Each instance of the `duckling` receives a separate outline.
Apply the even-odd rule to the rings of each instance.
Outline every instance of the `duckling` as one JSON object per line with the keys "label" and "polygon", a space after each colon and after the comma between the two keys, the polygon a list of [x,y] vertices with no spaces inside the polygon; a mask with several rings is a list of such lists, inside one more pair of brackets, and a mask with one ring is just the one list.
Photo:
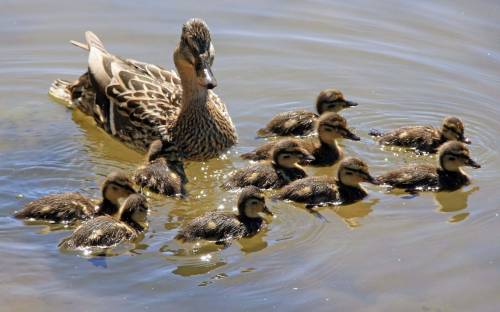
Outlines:
{"label": "duckling", "polygon": [[367,196],[367,191],[358,183],[365,182],[373,184],[379,184],[369,173],[367,164],[362,160],[352,157],[348,157],[340,162],[339,168],[337,174],[337,179],[327,176],[321,176],[309,177],[294,181],[284,187],[274,198],[280,200],[288,200],[308,204],[308,206],[316,206],[331,203],[349,204],[362,199]]}
{"label": "duckling", "polygon": [[[312,137],[300,139],[300,144],[314,156],[315,160],[307,164],[314,166],[330,166],[334,164],[343,157],[343,151],[337,144],[336,139],[340,138],[344,138],[356,141],[361,139],[349,130],[345,118],[333,112],[328,112],[321,115],[318,119],[316,129],[318,133],[318,137]],[[271,154],[272,148],[280,141],[271,141],[259,147],[255,150],[251,152],[243,154],[240,157],[244,159],[253,160],[261,160],[271,158]]]}
{"label": "duckling", "polygon": [[271,189],[280,188],[294,180],[304,178],[306,174],[302,167],[298,163],[302,161],[313,161],[314,157],[305,149],[301,146],[299,141],[295,139],[287,139],[281,141],[273,148],[272,157],[272,161],[266,161],[252,165],[249,167],[238,170],[233,174],[229,178],[222,186],[226,189],[239,188],[251,185],[265,189]]}
{"label": "duckling", "polygon": [[456,190],[470,183],[469,177],[461,170],[461,166],[469,166],[475,168],[480,168],[480,165],[470,158],[468,149],[463,143],[456,141],[451,141],[442,145],[439,150],[438,155],[439,162],[438,166],[426,164],[414,164],[390,171],[385,174],[378,177],[377,182],[388,185],[395,188],[400,188],[412,192],[420,190],[432,191],[449,190],[449,191]]}
{"label": "duckling", "polygon": [[430,126],[411,126],[398,128],[387,133],[383,133],[377,130],[372,130],[368,133],[377,138],[379,144],[386,145],[392,145],[413,148],[419,152],[432,153],[436,153],[438,148],[447,141],[456,140],[467,144],[471,143],[469,139],[464,136],[464,126],[461,120],[456,117],[446,117],[443,121],[441,129]]}
{"label": "duckling", "polygon": [[338,112],[345,108],[356,106],[359,104],[346,100],[341,92],[335,89],[327,89],[322,91],[321,91],[316,100],[316,108],[319,114],[320,115],[306,111],[297,111],[285,112],[275,115],[265,127],[257,131],[257,135],[260,137],[279,136],[302,136],[310,134],[314,131],[315,126],[314,126],[319,116],[325,112]]}
{"label": "duckling", "polygon": [[199,239],[212,240],[221,243],[225,243],[235,239],[252,236],[259,232],[265,225],[262,218],[259,214],[264,213],[272,216],[273,215],[266,205],[264,196],[261,190],[254,186],[248,186],[243,189],[238,199],[238,214],[218,212],[210,212],[195,219],[181,229],[175,238],[182,241],[194,241]]}
{"label": "duckling", "polygon": [[123,199],[136,192],[133,187],[131,182],[127,176],[121,172],[113,172],[107,176],[102,185],[102,194],[103,200],[99,203],[94,199],[88,198],[76,192],[47,195],[29,203],[21,210],[15,213],[15,218],[26,219],[33,219],[57,222],[63,222],[67,223],[79,220],[85,220],[98,215],[102,215],[106,214],[111,215],[115,214],[119,208],[119,200]]}
{"label": "duckling", "polygon": [[144,231],[147,226],[146,221],[148,206],[146,199],[142,194],[131,194],[124,202],[120,208],[118,215],[119,220],[107,215],[97,217],[83,223],[68,237],[63,239],[57,247],[67,249],[75,249],[89,247],[100,247],[105,248],[114,246],[125,241],[130,241],[136,239],[140,233]]}
{"label": "duckling", "polygon": [[156,65],[119,57],[107,51],[102,41],[93,33],[88,30],[85,34],[86,44],[72,41],[74,45],[89,51],[88,64],[88,71],[75,82],[55,80],[49,92],[54,98],[78,109],[94,118],[97,125],[119,140],[140,150],[144,150],[155,140],[171,134],[173,141],[186,159],[200,161],[217,157],[237,143],[237,133],[224,102],[212,90],[218,85],[212,70],[215,52],[208,25],[202,19],[192,18],[183,25],[179,42],[173,54],[174,63],[179,75]]}
{"label": "duckling", "polygon": [[186,192],[184,187],[187,182],[187,178],[184,170],[184,166],[177,149],[175,145],[166,141],[156,140],[151,143],[146,159],[147,163],[136,170],[132,178],[134,182],[142,188],[147,188],[153,192],[168,196],[184,196]]}

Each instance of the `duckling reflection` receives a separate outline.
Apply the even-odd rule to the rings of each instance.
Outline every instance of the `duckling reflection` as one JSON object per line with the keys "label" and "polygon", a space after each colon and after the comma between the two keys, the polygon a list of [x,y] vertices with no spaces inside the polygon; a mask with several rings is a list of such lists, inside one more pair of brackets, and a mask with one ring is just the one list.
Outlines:
{"label": "duckling reflection", "polygon": [[175,145],[167,141],[155,140],[150,145],[147,156],[147,163],[139,167],[135,172],[132,179],[138,185],[143,189],[147,189],[153,192],[168,196],[183,196],[187,193],[184,186],[187,182],[187,178],[184,169],[184,164]]}
{"label": "duckling reflection", "polygon": [[436,203],[438,211],[444,213],[456,213],[447,220],[452,223],[465,220],[469,214],[468,212],[460,212],[468,207],[468,197],[480,189],[476,186],[467,191],[459,190],[452,192],[438,192],[434,193],[434,200]]}
{"label": "duckling reflection", "polygon": [[376,179],[379,183],[387,185],[391,187],[404,189],[410,192],[425,191],[440,191],[445,190],[449,191],[458,189],[465,185],[470,184],[470,180],[466,173],[462,171],[461,167],[465,166],[469,166],[473,168],[480,168],[480,165],[470,158],[470,154],[469,150],[464,144],[457,141],[450,141],[441,146],[438,154],[439,162],[438,166],[427,164],[414,164],[390,171],[380,176]]}
{"label": "duckling reflection", "polygon": [[376,198],[370,201],[362,202],[358,202],[353,204],[347,205],[342,205],[334,206],[333,209],[334,211],[342,220],[349,228],[356,228],[361,226],[359,219],[363,218],[369,215],[373,210],[372,208],[381,200]]}
{"label": "duckling reflection", "polygon": [[42,220],[47,221],[68,223],[80,220],[86,220],[95,216],[106,215],[113,215],[118,212],[120,206],[119,201],[126,198],[135,192],[131,182],[125,174],[121,172],[113,172],[107,176],[102,185],[102,201],[97,204],[97,200],[86,197],[77,192],[47,195],[29,203],[21,210],[15,213],[15,218]]}
{"label": "duckling reflection", "polygon": [[293,111],[280,113],[273,117],[265,127],[257,131],[257,135],[261,137],[278,136],[302,136],[311,134],[314,131],[315,125],[319,116],[326,112],[338,112],[345,108],[356,106],[359,104],[346,100],[341,92],[335,89],[327,89],[322,91],[321,91],[316,100],[316,108],[319,114],[320,115],[306,111]]}
{"label": "duckling reflection", "polygon": [[193,220],[181,229],[175,238],[183,242],[191,242],[202,239],[213,241],[220,244],[228,244],[233,240],[252,236],[259,232],[266,224],[260,215],[262,213],[272,215],[266,205],[263,193],[257,187],[251,186],[243,189],[238,199],[238,215],[219,212],[210,212]]}
{"label": "duckling reflection", "polygon": [[[330,166],[334,164],[343,157],[343,152],[337,143],[337,139],[343,138],[359,142],[360,138],[348,129],[346,120],[341,116],[332,112],[328,112],[321,115],[318,120],[316,126],[318,135],[314,137],[310,137],[299,140],[300,144],[316,159],[307,164],[314,166]],[[271,141],[259,147],[253,151],[239,156],[243,159],[256,160],[270,159],[272,150],[280,141]]]}
{"label": "duckling reflection", "polygon": [[439,147],[446,142],[456,140],[470,145],[470,140],[464,136],[464,126],[461,120],[456,117],[446,117],[443,121],[441,129],[429,126],[411,126],[398,128],[387,133],[383,133],[377,130],[372,130],[368,133],[377,138],[379,144],[386,145],[391,145],[412,148],[420,152],[432,153],[436,153]]}

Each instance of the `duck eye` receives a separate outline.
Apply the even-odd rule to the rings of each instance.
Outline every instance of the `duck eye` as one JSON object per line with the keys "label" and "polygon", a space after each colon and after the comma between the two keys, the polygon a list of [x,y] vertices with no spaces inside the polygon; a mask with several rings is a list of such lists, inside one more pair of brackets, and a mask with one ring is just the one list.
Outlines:
{"label": "duck eye", "polygon": [[353,172],[351,171],[345,171],[345,174],[348,175],[353,175]]}
{"label": "duck eye", "polygon": [[453,156],[449,156],[448,160],[449,159],[451,161],[455,161],[456,159],[457,158]]}
{"label": "duck eye", "polygon": [[284,159],[288,159],[292,156],[288,154],[284,154],[286,155],[283,155],[283,156]]}
{"label": "duck eye", "polygon": [[333,130],[333,128],[332,127],[324,126],[323,129],[328,132],[332,132]]}

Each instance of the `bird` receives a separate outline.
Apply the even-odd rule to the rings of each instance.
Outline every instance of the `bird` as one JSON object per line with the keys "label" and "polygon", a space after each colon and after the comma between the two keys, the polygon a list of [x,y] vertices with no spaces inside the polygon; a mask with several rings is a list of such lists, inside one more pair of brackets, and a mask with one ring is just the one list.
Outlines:
{"label": "bird", "polygon": [[456,117],[447,117],[443,120],[441,129],[430,126],[408,126],[395,129],[386,133],[373,129],[368,133],[376,138],[379,144],[384,145],[391,145],[403,147],[414,148],[417,152],[432,153],[436,153],[439,147],[446,142],[452,140],[456,140],[467,144],[471,144],[470,140],[464,136],[464,126],[462,121]]}
{"label": "bird", "polygon": [[[343,138],[355,141],[360,141],[359,137],[348,129],[346,119],[336,113],[328,112],[321,115],[318,119],[316,125],[318,136],[299,139],[302,146],[315,157],[315,160],[308,163],[308,165],[315,166],[329,166],[334,165],[337,161],[343,157],[343,151],[337,144],[336,139]],[[240,155],[241,159],[256,160],[270,159],[273,147],[280,141],[278,140],[267,143],[248,153]]]}
{"label": "bird", "polygon": [[248,186],[243,189],[238,198],[238,214],[221,212],[209,212],[193,220],[184,226],[174,238],[183,242],[190,242],[202,239],[216,242],[226,244],[235,239],[252,236],[259,232],[265,225],[263,218],[259,215],[262,213],[269,215],[273,215],[266,205],[265,198],[261,190],[254,186]]}
{"label": "bird", "polygon": [[311,134],[315,128],[315,124],[320,115],[326,112],[333,112],[337,113],[345,108],[357,106],[358,104],[354,102],[346,100],[343,94],[338,90],[331,88],[320,92],[316,100],[316,109],[318,114],[304,110],[284,112],[278,114],[273,117],[264,128],[258,130],[256,134],[260,137],[281,136],[303,136]]}
{"label": "bird", "polygon": [[236,130],[225,105],[217,95],[211,90],[218,85],[212,71],[215,52],[208,26],[203,20],[195,18],[189,20],[183,25],[180,41],[174,52],[173,59],[179,75],[159,66],[117,56],[107,51],[101,41],[94,33],[87,31],[85,35],[87,43],[71,42],[79,47],[89,50],[88,71],[73,83],[59,79],[52,84],[49,94],[57,100],[68,103],[72,106],[93,117],[97,125],[121,141],[139,150],[145,151],[153,140],[169,137],[188,160],[201,161],[217,157],[237,143]]}
{"label": "bird", "polygon": [[423,191],[440,191],[445,190],[449,191],[456,190],[470,183],[470,179],[460,167],[469,166],[473,168],[480,168],[481,166],[470,157],[470,152],[466,145],[457,141],[449,141],[440,147],[438,153],[438,165],[424,164],[413,164],[400,168],[392,170],[376,178],[377,182],[390,186],[390,187],[403,189],[410,192]]}
{"label": "bird", "polygon": [[336,178],[325,175],[308,177],[294,181],[282,188],[273,198],[276,200],[288,200],[300,203],[305,203],[309,207],[319,206],[327,204],[350,204],[360,200],[367,196],[367,191],[359,184],[365,182],[373,184],[379,184],[369,172],[367,163],[357,158],[349,157],[342,160],[339,165]]}
{"label": "bird", "polygon": [[273,148],[272,155],[272,160],[260,162],[238,170],[232,174],[224,183],[222,187],[227,190],[237,188],[253,185],[263,189],[273,189],[280,188],[294,180],[305,177],[306,173],[298,163],[304,161],[313,161],[314,157],[305,149],[301,146],[298,140],[291,138],[280,142]]}
{"label": "bird", "polygon": [[73,192],[57,194],[51,194],[40,198],[28,203],[19,211],[14,214],[15,217],[21,219],[31,219],[49,221],[57,223],[72,223],[76,221],[84,220],[101,215],[113,215],[117,213],[120,205],[119,201],[126,198],[130,195],[136,193],[131,182],[124,172],[113,172],[107,176],[102,185],[102,199],[100,202],[95,199],[89,198],[77,192]]}
{"label": "bird", "polygon": [[148,206],[146,198],[140,194],[131,194],[124,202],[121,206],[118,215],[114,217],[107,215],[99,216],[84,222],[78,227],[74,231],[70,236],[63,239],[58,246],[63,249],[75,249],[93,247],[107,248],[115,246],[123,242],[135,240],[147,227],[147,219]]}
{"label": "bird", "polygon": [[168,196],[186,196],[185,184],[188,180],[184,170],[184,166],[182,158],[175,145],[167,141],[155,140],[150,145],[146,159],[146,163],[135,170],[132,179],[141,189],[147,189],[152,192]]}

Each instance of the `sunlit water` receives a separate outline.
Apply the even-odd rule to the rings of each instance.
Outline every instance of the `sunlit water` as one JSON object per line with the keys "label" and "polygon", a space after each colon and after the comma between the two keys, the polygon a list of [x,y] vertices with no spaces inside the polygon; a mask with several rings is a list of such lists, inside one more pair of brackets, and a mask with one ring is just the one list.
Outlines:
{"label": "sunlit water", "polygon": [[[92,0],[75,3],[55,1],[3,1],[0,13],[0,231],[0,310],[82,310],[107,311],[111,306],[124,310],[158,310],[187,311],[196,309],[300,311],[306,309],[317,311],[496,311],[500,303],[500,246],[499,169],[500,3],[493,1],[384,1],[338,1],[253,1],[244,4],[222,1],[160,3],[156,1],[111,1],[107,4]],[[183,22],[193,16],[203,17],[209,24],[217,54],[213,69],[219,84],[216,91],[227,104],[241,140],[224,160],[187,164],[190,196],[187,200],[153,198],[149,229],[141,242],[114,250],[115,257],[94,257],[58,251],[57,243],[71,232],[63,227],[39,223],[27,224],[12,218],[12,213],[31,200],[49,193],[78,190],[97,197],[103,177],[116,168],[131,171],[143,157],[104,134],[86,117],[51,101],[47,96],[48,85],[56,78],[74,79],[85,70],[87,53],[68,44],[68,39],[82,40],[84,31],[91,28],[113,53],[173,68],[172,55]],[[219,184],[233,169],[247,165],[236,156],[263,142],[255,139],[255,131],[277,112],[299,108],[312,109],[315,95],[325,87],[336,87],[361,105],[342,113],[363,141],[343,141],[347,155],[356,155],[367,160],[374,175],[407,162],[435,162],[435,157],[417,157],[400,151],[382,150],[366,135],[370,128],[391,128],[412,123],[439,125],[444,115],[457,115],[465,121],[467,135],[472,139],[471,154],[484,167],[469,171],[473,184],[457,192],[411,196],[400,193],[390,194],[368,185],[370,196],[361,203],[344,207],[318,209],[325,221],[309,213],[299,205],[269,202],[276,215],[267,230],[251,239],[242,240],[223,250],[214,245],[184,246],[172,239],[182,223],[213,209],[232,210],[237,194],[220,191]],[[308,169],[309,174],[332,174],[335,168]]]}

